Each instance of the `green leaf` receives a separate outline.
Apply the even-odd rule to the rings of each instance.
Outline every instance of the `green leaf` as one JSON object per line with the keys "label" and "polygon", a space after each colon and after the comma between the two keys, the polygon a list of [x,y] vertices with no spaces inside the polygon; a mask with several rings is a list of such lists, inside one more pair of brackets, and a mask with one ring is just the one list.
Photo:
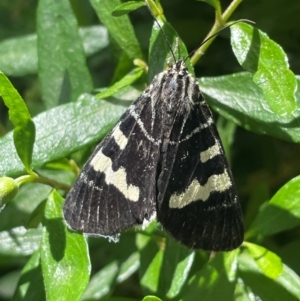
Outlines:
{"label": "green leaf", "polygon": [[141,77],[144,71],[144,69],[139,67],[134,69],[133,70],[122,78],[122,79],[115,83],[113,85],[96,95],[97,98],[103,99],[113,95],[119,92],[124,88],[132,84],[138,79]]}
{"label": "green leaf", "polygon": [[[256,217],[259,211],[260,206],[265,202],[270,199],[269,186],[267,183],[262,183],[253,188],[249,199],[247,203],[247,205],[244,216],[244,223],[245,229],[249,229],[253,221]],[[247,240],[249,236],[247,236],[249,232],[247,232],[245,236],[245,240]]]}
{"label": "green leaf", "polygon": [[237,259],[239,253],[239,249],[226,253],[216,253],[214,258],[207,262],[201,270],[193,276],[182,295],[182,300],[187,301],[191,300],[192,301],[197,300],[201,295],[201,301],[208,301],[213,300],[215,301],[232,300],[236,283]]}
{"label": "green leaf", "polygon": [[143,298],[142,301],[161,301],[163,300],[155,296],[147,296]]}
{"label": "green leaf", "polygon": [[244,69],[252,73],[253,73],[253,80],[263,92],[264,97],[271,110],[282,117],[290,117],[297,105],[295,94],[297,87],[297,82],[293,73],[289,68],[287,56],[279,45],[270,39],[266,34],[246,23],[239,23],[230,27],[231,31],[231,42],[233,50],[239,62]]}
{"label": "green leaf", "polygon": [[66,158],[62,158],[55,161],[49,162],[49,163],[45,165],[45,169],[46,168],[57,170],[68,170],[75,171],[74,168],[74,167],[71,162],[67,159]]}
{"label": "green leaf", "polygon": [[0,296],[5,300],[11,300],[14,293],[16,289],[20,276],[20,270],[13,270],[15,271],[5,272],[5,274],[0,276]]}
{"label": "green leaf", "polygon": [[0,219],[0,230],[4,230],[18,227],[22,225],[26,224],[30,216],[33,211],[41,202],[47,198],[51,190],[51,187],[43,184],[37,184],[23,185],[21,186],[17,195],[10,205],[6,207]]}
{"label": "green leaf", "polygon": [[93,275],[87,288],[82,297],[82,300],[95,300],[101,298],[109,293],[114,285],[115,282],[117,277],[118,271],[118,265],[117,261],[115,261],[110,263],[100,270],[100,271]]}
{"label": "green leaf", "polygon": [[178,295],[186,281],[193,263],[195,253],[192,251],[182,246],[172,239],[168,237],[166,239],[166,243],[164,250],[160,249],[158,250],[153,241],[145,241],[143,244],[141,237],[140,238],[138,244],[141,251],[141,259],[142,265],[140,270],[142,277],[140,282],[142,286],[146,288],[149,292],[172,299]]}
{"label": "green leaf", "polygon": [[19,157],[24,165],[24,166],[28,172],[31,170],[32,155],[35,139],[35,134],[36,132],[35,125],[31,119],[27,119],[21,126],[16,126],[13,133],[14,144],[16,148]]}
{"label": "green leaf", "polygon": [[282,187],[279,190],[272,198],[269,202],[262,205],[258,214],[252,224],[249,230],[250,233],[260,233],[264,235],[270,235],[296,227],[300,225],[300,209],[299,205],[300,199],[300,176],[294,178],[287,183]]}
{"label": "green leaf", "polygon": [[62,215],[62,208],[63,198],[54,190],[47,200],[45,211],[44,227],[40,250],[44,282],[47,296],[47,300],[80,300],[81,296],[86,288],[89,280],[91,266],[90,266],[87,243],[83,235],[79,233],[69,231],[65,226]]}
{"label": "green leaf", "polygon": [[39,247],[41,236],[41,228],[36,229],[32,229],[26,230],[23,226],[17,227],[9,230],[0,232],[0,254],[8,256],[27,256],[33,254]]}
{"label": "green leaf", "polygon": [[82,296],[82,300],[97,300],[107,295],[112,291],[116,284],[116,283],[120,283],[124,281],[130,277],[137,270],[139,266],[139,254],[136,252],[130,255],[125,261],[121,263],[117,261],[114,261],[108,264],[104,267],[98,272],[93,275],[86,290]]}
{"label": "green leaf", "polygon": [[119,263],[119,270],[117,278],[117,283],[121,283],[126,280],[133,274],[137,271],[140,265],[140,256],[138,252],[133,252],[135,253],[131,253],[123,262]]}
{"label": "green leaf", "polygon": [[[136,61],[141,61],[140,59],[136,59],[133,61],[129,58],[125,52],[122,52],[118,55],[117,60],[117,65],[115,66],[114,73],[111,80],[111,84],[112,84],[122,79],[126,74],[132,70],[133,66],[133,64],[137,66]],[[148,67],[146,65],[144,69],[147,70]]]}
{"label": "green leaf", "polygon": [[299,275],[300,267],[299,255],[300,245],[300,239],[299,237],[295,237],[295,238],[282,246],[280,248],[278,251],[278,255],[281,257],[283,262],[289,266],[292,267],[295,272]]}
{"label": "green leaf", "polygon": [[216,12],[217,10],[220,14],[221,12],[221,5],[219,0],[196,0],[199,1],[204,2],[210,5],[216,9]]}
{"label": "green leaf", "polygon": [[234,299],[232,300],[239,301],[253,301],[253,297],[255,296],[250,287],[246,285],[241,281],[239,281],[236,286],[234,297]]}
{"label": "green leaf", "polygon": [[112,12],[112,14],[115,18],[116,17],[122,16],[131,12],[143,6],[146,6],[146,3],[143,1],[129,1],[125,3],[123,3],[115,8]]}
{"label": "green leaf", "polygon": [[39,76],[43,97],[47,108],[55,107],[59,104],[65,103],[76,100],[80,94],[91,91],[93,87],[91,78],[86,63],[82,44],[78,32],[77,23],[68,0],[57,1],[45,0],[41,0],[38,7],[37,18],[38,46]]}
{"label": "green leaf", "polygon": [[12,301],[28,301],[37,300],[41,301],[46,300],[45,291],[43,280],[42,270],[40,262],[40,252],[35,252],[28,261],[22,270],[20,279]]}
{"label": "green leaf", "polygon": [[266,276],[273,279],[278,278],[281,273],[282,273],[283,269],[281,258],[279,257],[274,253],[268,250],[261,246],[251,243],[246,242],[245,245],[248,249],[251,255],[257,264]]}
{"label": "green leaf", "polygon": [[147,246],[146,246],[141,254],[141,266],[140,273],[142,276],[140,280],[140,284],[148,291],[154,293],[158,292],[159,286],[159,277],[163,260],[163,250],[158,250],[156,246],[154,246],[151,240]]}
{"label": "green leaf", "polygon": [[94,54],[107,47],[109,43],[108,31],[105,27],[101,25],[96,25],[98,26],[92,26],[81,28],[79,28],[79,33],[84,49],[85,55],[88,57]]}
{"label": "green leaf", "polygon": [[[140,301],[141,299],[134,298],[120,297],[108,297],[110,298],[106,298],[105,301]],[[91,301],[93,300],[88,300]],[[97,298],[96,300],[98,300]]]}
{"label": "green leaf", "polygon": [[38,62],[37,53],[37,37],[34,33],[30,35],[26,35],[16,38],[7,39],[0,42],[0,70],[6,74],[12,76],[21,76],[29,74],[33,74],[37,72],[37,60]]}
{"label": "green leaf", "polygon": [[[105,298],[105,301],[140,301],[141,299],[134,298],[120,297],[108,297],[110,298]],[[91,301],[93,300],[88,300]],[[97,298],[96,300],[98,300]]]}
{"label": "green leaf", "polygon": [[177,242],[171,238],[167,237],[166,240],[166,246],[163,255],[163,261],[160,269],[157,276],[159,280],[159,284],[158,291],[160,296],[165,296],[171,299],[176,297],[180,293],[182,288],[186,281],[194,261],[194,251],[182,246]]}
{"label": "green leaf", "polygon": [[115,40],[121,49],[127,54],[129,58],[133,59],[138,58],[142,58],[142,52],[139,44],[134,32],[134,30],[127,15],[122,16],[114,19],[111,15],[114,9],[122,4],[120,0],[112,0],[108,1],[104,0],[92,0],[90,1],[102,23],[106,26],[110,34]]}
{"label": "green leaf", "polygon": [[33,211],[30,216],[26,225],[27,228],[37,228],[42,222],[44,215],[45,208],[46,204],[46,201],[42,202],[33,210]]}
{"label": "green leaf", "polygon": [[[231,75],[198,79],[200,88],[205,95],[208,102],[215,110],[223,116],[246,129],[259,134],[264,134],[288,141],[293,142],[300,142],[300,107],[294,112],[292,117],[288,120],[279,116],[268,109],[262,91],[258,86],[254,84],[249,73],[238,73]],[[296,95],[298,100],[300,100],[300,89]],[[300,83],[300,76],[297,81]]]}
{"label": "green leaf", "polygon": [[0,94],[9,110],[9,116],[15,128],[13,133],[14,139],[14,144],[17,151],[18,155],[25,167],[28,172],[32,169],[30,167],[31,163],[33,147],[35,139],[35,126],[31,119],[31,117],[24,101],[20,95],[7,78],[1,71],[0,74]]}
{"label": "green leaf", "polygon": [[300,300],[300,278],[294,271],[284,264],[283,265],[283,270],[280,276],[275,279],[272,279],[266,276],[263,272],[257,265],[253,258],[247,252],[243,252],[239,257],[239,276],[244,284],[245,285],[250,287],[253,293],[252,296],[256,298],[256,300],[265,300],[280,301],[284,300],[295,301]]}
{"label": "green leaf", "polygon": [[[29,35],[26,35],[16,38],[7,39],[0,42],[0,70],[7,75],[14,76],[22,76],[30,74],[36,74],[38,70],[37,38],[37,34],[33,34]],[[101,50],[108,46],[108,34],[107,29],[103,26],[100,25],[96,26],[92,26],[79,29],[79,33],[84,49],[86,56],[90,56]]]}
{"label": "green leaf", "polygon": [[[178,48],[180,49],[176,49],[176,38],[178,38],[178,35],[171,25],[167,22],[159,20],[160,24],[164,31],[164,35],[161,29],[155,21],[152,28],[150,40],[149,57],[149,68],[148,81],[149,83],[153,80],[154,76],[163,71],[167,65],[169,59],[171,59],[172,64],[175,63],[173,57],[171,50],[176,55],[181,59],[184,59],[188,57],[188,53],[186,48],[183,42],[179,38],[178,43]],[[190,73],[195,74],[189,60],[186,63]],[[171,44],[171,49],[166,40]],[[176,54],[177,50],[180,52]]]}
{"label": "green leaf", "polygon": [[[77,103],[71,103],[57,107],[40,114],[33,119],[37,128],[35,145],[32,164],[33,168],[39,168],[47,162],[56,160],[64,157],[86,145],[99,141],[119,118],[126,108],[125,106],[115,102],[109,102],[102,100],[98,100],[90,95],[84,94]],[[19,159],[15,154],[11,133],[0,139],[0,175],[11,175],[20,174],[24,169]],[[123,95],[128,98],[129,93]],[[136,93],[134,95],[129,97],[135,97]]]}
{"label": "green leaf", "polygon": [[232,122],[226,119],[221,116],[219,116],[216,124],[218,132],[220,136],[225,152],[226,155],[229,162],[231,161],[231,147],[234,141],[234,137],[236,130],[236,125]]}

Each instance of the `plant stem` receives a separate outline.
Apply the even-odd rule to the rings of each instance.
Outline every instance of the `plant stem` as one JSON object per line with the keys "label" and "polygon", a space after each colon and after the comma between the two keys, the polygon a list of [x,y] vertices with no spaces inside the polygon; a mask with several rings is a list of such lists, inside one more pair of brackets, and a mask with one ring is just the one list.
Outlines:
{"label": "plant stem", "polygon": [[[221,19],[216,17],[215,22],[213,26],[204,40],[204,41],[218,32],[224,25],[229,18],[243,0],[233,0],[231,3],[222,15]],[[196,63],[206,51],[209,47],[216,37],[216,36],[210,39],[197,49],[194,53],[191,59],[191,64],[195,66]]]}
{"label": "plant stem", "polygon": [[33,172],[29,175],[25,175],[15,179],[18,185],[19,186],[20,186],[25,183],[40,183],[48,185],[56,189],[60,189],[66,191],[67,193],[70,189],[72,187],[68,185],[57,181],[50,178],[48,178],[34,172]]}
{"label": "plant stem", "polygon": [[232,14],[243,0],[233,0],[226,10],[225,11],[222,16],[222,17],[225,22],[229,19]]}
{"label": "plant stem", "polygon": [[65,191],[68,192],[70,190],[71,186],[57,181],[50,178],[45,177],[39,174],[37,178],[33,182],[45,184],[50,186],[56,189],[60,189]]}

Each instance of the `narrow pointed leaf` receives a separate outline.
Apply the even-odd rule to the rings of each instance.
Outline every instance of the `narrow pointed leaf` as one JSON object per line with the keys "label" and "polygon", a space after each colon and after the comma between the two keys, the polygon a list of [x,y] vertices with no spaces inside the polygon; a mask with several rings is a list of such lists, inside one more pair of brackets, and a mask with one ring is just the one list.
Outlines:
{"label": "narrow pointed leaf", "polygon": [[194,251],[186,248],[171,238],[167,237],[166,240],[166,245],[163,256],[163,260],[159,275],[159,286],[158,291],[160,296],[166,296],[171,299],[179,295],[180,292],[186,281],[194,261]]}
{"label": "narrow pointed leaf", "polygon": [[14,144],[18,155],[23,164],[27,171],[30,171],[31,167],[32,153],[35,140],[35,126],[32,120],[26,105],[23,99],[4,74],[0,71],[0,94],[9,110],[9,115],[10,119],[15,127],[13,135],[14,139]]}
{"label": "narrow pointed leaf", "polygon": [[205,2],[210,5],[216,9],[216,11],[221,12],[221,8],[220,1],[218,0],[196,0],[198,1]]}
{"label": "narrow pointed leaf", "polygon": [[40,261],[40,254],[37,250],[30,258],[22,270],[19,282],[12,301],[28,301],[37,300],[42,301],[46,300],[44,284],[43,282],[42,269]]}
{"label": "narrow pointed leaf", "polygon": [[[147,242],[147,238],[140,235],[139,238],[138,244],[141,254],[141,267],[140,272],[142,276],[141,279],[141,285],[150,292],[160,296],[165,296],[171,299],[179,295],[186,282],[194,260],[194,252],[179,244],[171,238],[167,237],[165,240],[165,245],[164,250],[158,248],[152,240]],[[145,242],[147,244],[142,247]]]}
{"label": "narrow pointed leaf", "polygon": [[47,0],[40,0],[37,15],[38,42],[39,76],[43,97],[47,108],[51,108],[60,104],[76,100],[80,94],[91,91],[93,87],[90,75],[86,64],[84,51],[78,31],[77,23],[68,0],[55,1]]}
{"label": "narrow pointed leaf", "polygon": [[108,88],[96,95],[98,99],[103,99],[113,95],[119,92],[124,88],[132,84],[141,77],[144,71],[144,69],[139,67],[134,69],[131,72],[126,75],[120,80],[112,85],[112,86]]}
{"label": "narrow pointed leaf", "polygon": [[114,17],[118,17],[129,13],[143,6],[147,6],[146,5],[144,1],[129,1],[125,3],[123,3],[115,8],[112,13],[112,14]]}
{"label": "narrow pointed leaf", "polygon": [[[30,74],[36,74],[38,71],[37,37],[36,34],[32,34],[28,35],[24,35],[16,38],[7,39],[0,42],[0,70],[7,75],[14,76],[22,76]],[[108,35],[107,30],[104,26],[98,25],[96,26],[85,27],[79,29],[79,33],[84,49],[86,56],[89,56],[108,46]]]}
{"label": "narrow pointed leaf", "polygon": [[127,15],[124,15],[120,17],[112,17],[113,10],[121,4],[121,0],[112,0],[108,1],[104,0],[90,0],[90,1],[96,12],[101,22],[105,25],[108,30],[110,34],[115,40],[119,46],[127,55],[131,59],[142,58],[142,52],[140,46],[136,37],[134,31],[133,27]]}
{"label": "narrow pointed leaf", "polygon": [[89,300],[97,300],[109,294],[113,290],[117,283],[121,283],[127,279],[138,269],[139,265],[139,255],[136,251],[123,262],[114,261],[110,263],[105,266],[91,277],[89,284],[87,288],[82,297],[82,301]]}
{"label": "narrow pointed leaf", "polygon": [[216,301],[231,300],[233,299],[234,291],[236,283],[237,259],[238,254],[240,250],[235,250],[228,253],[217,253],[213,259],[206,263],[200,272],[196,273],[189,283],[184,292],[182,296],[182,301],[194,301],[201,296],[201,301],[208,301],[212,300]]}
{"label": "narrow pointed leaf", "polygon": [[118,263],[115,261],[108,264],[100,270],[100,271],[93,275],[87,288],[82,297],[82,301],[89,300],[96,300],[101,298],[105,296],[110,293],[113,287],[117,277],[119,268],[118,267]]}
{"label": "narrow pointed leaf", "polygon": [[158,292],[159,284],[159,276],[161,268],[163,261],[163,252],[162,250],[158,250],[154,251],[153,246],[152,247],[151,244],[147,246],[148,252],[149,253],[144,255],[148,257],[148,258],[141,258],[142,262],[143,263],[141,264],[146,263],[145,259],[150,263],[145,267],[146,269],[140,281],[141,286],[142,286],[148,291],[154,293]]}

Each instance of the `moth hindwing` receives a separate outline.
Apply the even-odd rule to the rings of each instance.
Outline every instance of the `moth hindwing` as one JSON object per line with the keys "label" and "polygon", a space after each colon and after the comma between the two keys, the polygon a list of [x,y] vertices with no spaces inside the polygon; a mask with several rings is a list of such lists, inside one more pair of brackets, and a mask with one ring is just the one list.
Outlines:
{"label": "moth hindwing", "polygon": [[116,125],[98,146],[83,168],[81,173],[66,198],[64,209],[64,218],[71,229],[98,236],[110,236],[134,225],[142,225],[152,220],[155,216],[169,234],[189,248],[219,251],[230,250],[239,246],[243,240],[243,225],[241,209],[232,175],[210,110],[200,91],[197,80],[189,73],[183,61],[179,61],[167,70],[156,75],[152,82],[135,102],[127,110]]}

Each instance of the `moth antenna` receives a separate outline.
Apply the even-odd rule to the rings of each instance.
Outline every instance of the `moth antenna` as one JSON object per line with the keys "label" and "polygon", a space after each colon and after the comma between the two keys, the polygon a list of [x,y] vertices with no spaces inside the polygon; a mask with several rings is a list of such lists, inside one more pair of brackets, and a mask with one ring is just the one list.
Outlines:
{"label": "moth antenna", "polygon": [[175,63],[176,63],[176,59],[175,54],[172,48],[172,46],[169,41],[166,34],[165,33],[162,27],[157,19],[153,13],[148,2],[148,0],[145,0],[146,3],[151,14],[161,31],[169,48]]}
{"label": "moth antenna", "polygon": [[[179,58],[180,56],[179,42],[179,38],[177,37],[176,37],[175,42],[176,43],[175,46],[174,56],[176,52],[177,53],[178,53]],[[169,66],[173,65],[171,63],[172,58],[173,59],[175,58],[169,57],[169,59],[167,61],[167,65]],[[176,59],[175,62],[176,64]]]}
{"label": "moth antenna", "polygon": [[203,45],[209,40],[217,35],[222,31],[225,29],[226,29],[240,22],[248,22],[254,24],[256,23],[252,21],[247,19],[240,19],[236,21],[235,21],[232,23],[226,26],[225,26],[219,30],[214,34],[203,41],[198,48],[193,50],[184,60],[185,63],[186,61],[197,49]]}

